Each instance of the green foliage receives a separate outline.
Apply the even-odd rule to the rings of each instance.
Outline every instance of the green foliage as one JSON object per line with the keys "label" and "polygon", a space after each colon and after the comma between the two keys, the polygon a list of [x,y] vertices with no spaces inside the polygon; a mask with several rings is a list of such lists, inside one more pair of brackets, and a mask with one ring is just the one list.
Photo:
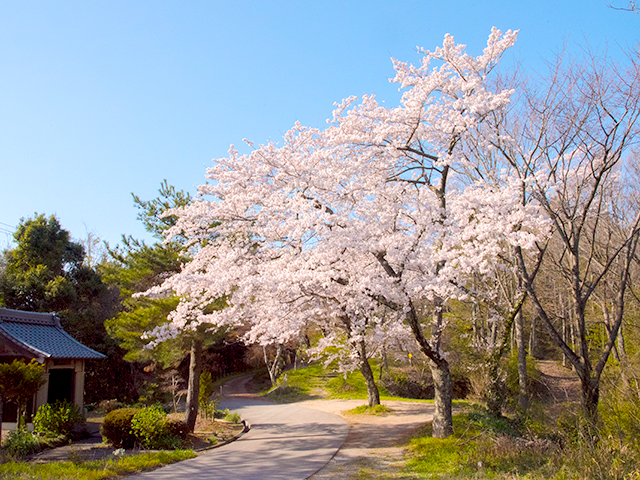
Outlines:
{"label": "green foliage", "polygon": [[207,371],[201,372],[199,386],[200,384],[199,397],[199,405],[201,409],[205,407],[211,403],[211,398],[214,392],[214,384],[212,379],[211,372]]}
{"label": "green foliage", "polygon": [[229,413],[229,409],[219,410],[216,409],[213,415],[214,419],[222,419],[226,417]]}
{"label": "green foliage", "polygon": [[181,448],[188,435],[187,425],[182,421],[168,418],[160,406],[155,405],[138,409],[129,408],[114,410],[105,416],[101,431],[106,440],[117,448],[133,448],[136,444],[149,449],[174,449]]}
{"label": "green foliage", "polygon": [[12,402],[18,405],[19,423],[20,423],[24,415],[27,404],[38,391],[45,381],[42,377],[44,373],[44,367],[35,360],[26,363],[22,360],[15,360],[10,363],[0,363],[0,398],[5,402]]}
{"label": "green foliage", "polygon": [[161,407],[154,405],[138,410],[131,419],[131,430],[144,448],[159,449],[164,447],[164,441],[168,434],[168,429],[166,419],[166,414]]}
{"label": "green foliage", "polygon": [[39,438],[24,428],[19,428],[16,430],[10,431],[8,437],[3,444],[3,446],[10,455],[21,458],[31,454],[39,452],[43,447],[43,445]]}
{"label": "green foliage", "polygon": [[36,215],[33,219],[22,219],[14,234],[14,239],[17,245],[14,249],[6,252],[6,267],[3,275],[0,279],[0,296],[5,307],[31,311],[60,311],[66,309],[68,304],[74,300],[76,294],[73,283],[73,274],[81,268],[84,257],[84,248],[80,244],[71,242],[69,232],[63,229],[55,216]]}
{"label": "green foliage", "polygon": [[[351,399],[356,399],[367,398],[367,390],[365,381],[360,371],[354,371],[344,374],[340,373],[329,380],[326,384],[326,389],[330,397],[330,398]],[[378,385],[379,391],[381,396],[390,394],[384,386],[385,385]]]}
{"label": "green foliage", "polygon": [[[506,384],[508,395],[512,399],[512,403],[517,401],[519,390],[519,384],[518,363],[517,352],[514,352],[509,359],[506,370],[507,371]],[[541,372],[538,368],[535,358],[527,355],[526,359],[527,379],[527,391],[531,394],[535,393],[540,384]]]}
{"label": "green foliage", "polygon": [[0,305],[9,308],[39,312],[57,312],[63,327],[69,334],[82,343],[108,356],[108,362],[88,361],[85,383],[87,394],[86,402],[100,401],[102,395],[114,396],[114,392],[122,395],[130,390],[128,373],[130,369],[124,367],[121,358],[122,353],[114,341],[110,339],[104,327],[104,320],[112,315],[119,307],[118,292],[104,284],[100,274],[85,262],[85,253],[82,245],[71,240],[69,232],[63,229],[55,216],[36,215],[32,219],[22,219],[14,235],[16,247],[5,252],[5,267],[0,274]]}
{"label": "green foliage", "polygon": [[167,426],[167,430],[170,436],[178,438],[182,441],[187,440],[189,434],[189,430],[187,424],[183,420],[172,418],[167,418],[166,421]]}
{"label": "green foliage", "polygon": [[235,413],[229,413],[224,417],[225,421],[227,421],[232,423],[237,424],[241,422],[241,418],[239,414],[234,412]]}
{"label": "green foliage", "polygon": [[35,432],[43,434],[63,435],[68,436],[72,433],[74,426],[85,421],[79,407],[65,400],[61,402],[57,401],[53,404],[46,404],[41,406],[38,410],[33,420]]}
{"label": "green foliage", "polygon": [[[145,361],[154,360],[162,364],[166,368],[171,368],[183,358],[186,350],[186,342],[181,339],[174,339],[163,342],[152,350],[143,348],[148,344],[149,340],[142,337],[144,333],[166,323],[168,314],[175,309],[179,301],[178,297],[169,297],[153,300],[141,298],[136,300],[131,310],[125,310],[105,321],[105,327],[108,334],[118,341],[120,346],[126,351],[124,358],[129,361]],[[131,303],[125,300],[125,306]]]}
{"label": "green foliage", "polygon": [[191,202],[191,198],[190,194],[181,190],[178,191],[174,186],[168,184],[166,178],[162,183],[159,189],[159,196],[149,201],[142,200],[137,195],[132,194],[135,205],[140,210],[137,217],[143,224],[146,230],[158,238],[162,238],[165,231],[176,223],[177,219],[176,215],[165,216],[161,215],[168,210],[186,206]]}
{"label": "green foliage", "polygon": [[384,373],[379,385],[384,388],[389,394],[405,398],[424,399],[434,399],[434,389],[433,382],[429,374],[426,378],[418,371],[410,371],[409,373],[402,371],[397,371],[390,369]]}
{"label": "green foliage", "polygon": [[101,433],[104,438],[116,448],[133,448],[137,439],[132,432],[132,419],[138,410],[131,408],[123,408],[110,411],[105,417],[101,427]]}
{"label": "green foliage", "polygon": [[11,462],[0,465],[0,477],[4,480],[103,480],[120,478],[142,472],[152,470],[161,466],[185,460],[196,456],[194,452],[189,450],[178,450],[174,451],[152,452],[133,456],[127,456],[123,458],[84,462],[57,462],[40,464],[25,462]]}
{"label": "green foliage", "polygon": [[[162,282],[168,274],[179,272],[181,265],[189,259],[181,254],[183,246],[180,242],[146,244],[131,237],[123,236],[122,244],[113,248],[107,247],[111,258],[99,267],[107,283],[118,289],[122,303],[122,310],[105,322],[105,327],[108,333],[126,352],[125,359],[129,361],[145,362],[152,361],[165,369],[174,368],[185,356],[190,343],[181,336],[164,342],[153,349],[144,349],[149,340],[142,338],[142,334],[166,323],[168,314],[175,309],[178,303],[178,297],[152,299],[144,297],[133,297],[135,293],[142,292]],[[182,191],[178,191],[165,180],[159,189],[159,197],[147,202],[133,194],[134,202],[139,209],[138,217],[150,233],[159,238],[166,229],[175,223],[175,217],[160,218],[160,214],[166,209],[184,206],[190,201],[190,195]],[[152,401],[157,400],[157,396],[146,391],[144,395]]]}

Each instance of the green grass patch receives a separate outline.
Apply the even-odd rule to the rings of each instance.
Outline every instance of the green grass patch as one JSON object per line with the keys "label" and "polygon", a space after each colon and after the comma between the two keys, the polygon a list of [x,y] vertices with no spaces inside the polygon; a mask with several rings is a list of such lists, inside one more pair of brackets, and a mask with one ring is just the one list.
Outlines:
{"label": "green grass patch", "polygon": [[437,480],[460,479],[471,479],[554,478],[553,468],[549,468],[550,459],[558,456],[559,446],[550,441],[539,438],[522,438],[519,423],[506,418],[495,419],[480,411],[475,411],[453,415],[455,435],[444,439],[432,438],[431,427],[427,426],[423,434],[411,440],[410,446],[411,454],[405,468],[408,474],[419,474],[421,478]]}
{"label": "green grass patch", "polygon": [[[266,388],[261,394],[270,400],[280,403],[289,403],[319,398],[348,399],[367,399],[366,384],[363,376],[358,370],[347,374],[340,373],[330,366],[326,369],[320,364],[312,364],[306,367],[288,371],[281,375],[278,381],[278,389]],[[432,403],[434,400],[410,399],[390,395],[384,387],[378,385],[381,400],[392,401],[396,400],[426,403]],[[459,408],[467,406],[469,402],[462,400],[454,400],[454,407]]]}
{"label": "green grass patch", "polygon": [[386,415],[394,412],[394,411],[384,405],[381,404],[371,407],[368,405],[363,405],[347,411],[344,413],[355,415]]}
{"label": "green grass patch", "polygon": [[112,479],[152,470],[173,463],[195,457],[195,453],[189,449],[172,451],[152,452],[115,459],[84,462],[73,462],[69,461],[40,464],[21,462],[8,462],[0,465],[0,477],[4,480],[91,480]]}
{"label": "green grass patch", "polygon": [[315,398],[319,398],[317,394],[321,393],[328,378],[333,375],[332,372],[325,370],[320,364],[313,364],[303,368],[299,368],[295,370],[290,370],[281,375],[278,381],[277,388],[270,388],[262,393],[262,395],[273,401],[281,403],[290,403]]}

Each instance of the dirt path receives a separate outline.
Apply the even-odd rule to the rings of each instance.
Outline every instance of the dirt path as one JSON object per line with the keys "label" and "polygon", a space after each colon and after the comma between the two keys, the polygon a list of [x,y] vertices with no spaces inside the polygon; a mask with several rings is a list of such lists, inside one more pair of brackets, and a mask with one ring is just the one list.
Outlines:
{"label": "dirt path", "polygon": [[540,380],[549,398],[545,402],[547,406],[547,412],[551,418],[557,419],[562,412],[565,404],[574,404],[580,402],[580,382],[576,373],[570,369],[564,367],[556,361],[552,360],[537,360],[536,362],[539,369],[542,373]]}
{"label": "dirt path", "polygon": [[378,474],[383,472],[395,478],[405,457],[405,445],[411,437],[417,434],[424,425],[432,419],[434,405],[417,402],[391,401],[381,402],[393,411],[385,416],[373,415],[349,415],[346,411],[365,404],[366,400],[313,400],[298,403],[302,406],[338,414],[350,424],[351,428],[344,444],[328,464],[310,478],[310,480],[333,479],[354,479],[360,474]]}

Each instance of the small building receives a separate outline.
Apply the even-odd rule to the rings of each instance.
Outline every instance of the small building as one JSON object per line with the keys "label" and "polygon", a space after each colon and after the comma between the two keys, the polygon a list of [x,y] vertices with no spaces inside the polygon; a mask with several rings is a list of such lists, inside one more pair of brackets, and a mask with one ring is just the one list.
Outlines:
{"label": "small building", "polygon": [[[82,409],[84,400],[85,360],[106,358],[103,354],[99,353],[80,343],[63,330],[58,317],[53,313],[39,313],[0,308],[0,362],[5,363],[18,359],[28,361],[35,359],[45,367],[44,384],[36,395],[29,413],[33,414],[42,405],[60,400],[67,400]],[[8,422],[15,421],[15,412],[7,405],[2,419]],[[7,423],[6,428],[12,428],[11,423]]]}

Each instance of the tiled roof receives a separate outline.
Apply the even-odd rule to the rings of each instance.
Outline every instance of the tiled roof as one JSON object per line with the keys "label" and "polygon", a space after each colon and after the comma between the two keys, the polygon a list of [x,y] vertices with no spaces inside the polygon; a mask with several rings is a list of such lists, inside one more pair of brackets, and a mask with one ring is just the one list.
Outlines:
{"label": "tiled roof", "polygon": [[57,359],[97,359],[104,358],[104,355],[89,348],[77,341],[63,330],[57,317],[53,314],[39,313],[0,308],[0,342],[4,338],[33,353],[34,356]]}

